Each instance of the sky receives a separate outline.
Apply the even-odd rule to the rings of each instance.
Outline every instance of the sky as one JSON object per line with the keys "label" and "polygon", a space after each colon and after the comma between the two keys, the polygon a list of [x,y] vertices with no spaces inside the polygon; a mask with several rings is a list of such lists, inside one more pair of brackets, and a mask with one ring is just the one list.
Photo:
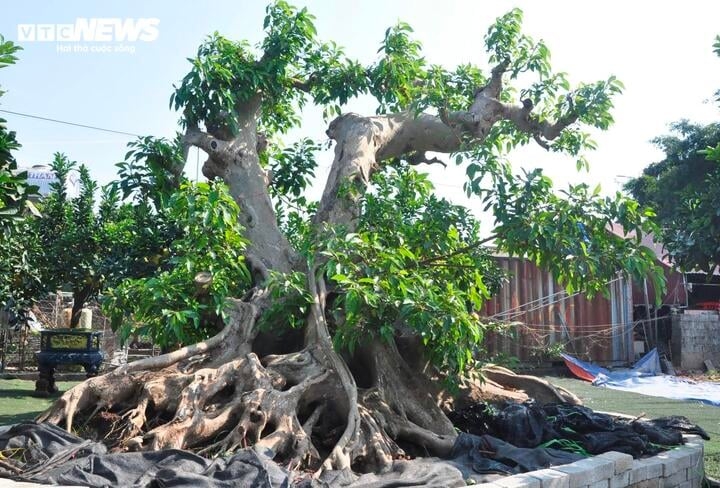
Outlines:
{"label": "sky", "polygon": [[[718,119],[720,108],[711,101],[720,84],[720,59],[712,51],[713,38],[720,33],[720,2],[701,0],[671,1],[606,1],[406,0],[299,0],[291,3],[306,7],[315,15],[319,39],[338,42],[349,56],[367,64],[376,59],[377,51],[386,29],[400,20],[411,24],[429,62],[450,67],[469,62],[488,68],[482,37],[494,19],[516,6],[525,11],[524,32],[546,42],[551,51],[554,70],[567,72],[571,82],[593,81],[615,75],[625,84],[625,92],[616,100],[615,125],[608,131],[593,134],[600,148],[589,155],[591,171],[578,173],[572,159],[552,155],[537,147],[524,148],[509,155],[516,168],[542,167],[558,186],[584,181],[602,186],[604,194],[618,190],[628,177],[638,176],[647,164],[662,159],[662,154],[649,141],[668,132],[669,123],[684,118],[704,124]],[[178,114],[168,108],[173,87],[189,69],[188,61],[204,38],[214,30],[231,39],[246,39],[254,44],[261,40],[265,2],[258,0],[221,0],[207,3],[178,0],[96,2],[91,0],[5,2],[0,19],[0,34],[16,42],[23,33],[18,25],[74,24],[78,18],[156,19],[156,37],[150,41],[97,43],[18,41],[23,48],[18,64],[0,71],[0,86],[8,92],[0,101],[1,109],[140,135],[172,137],[177,128]],[[21,165],[48,164],[58,150],[87,165],[100,184],[110,182],[132,136],[102,132],[1,113],[24,147],[16,154]],[[440,194],[477,209],[480,204],[463,196],[464,169],[449,165],[447,169],[437,166],[429,169]],[[324,141],[326,125],[318,110],[308,110],[301,129],[291,133],[288,140],[306,135]],[[332,153],[321,154],[313,194],[319,195],[332,160]],[[359,99],[345,109],[371,115],[375,109],[370,103]],[[199,155],[191,153],[185,172],[194,179]],[[111,52],[91,52],[99,47]]]}

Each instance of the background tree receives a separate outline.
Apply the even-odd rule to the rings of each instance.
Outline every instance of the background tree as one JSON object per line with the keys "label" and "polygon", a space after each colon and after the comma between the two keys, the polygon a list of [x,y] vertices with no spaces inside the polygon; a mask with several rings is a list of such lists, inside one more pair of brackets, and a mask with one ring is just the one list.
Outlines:
{"label": "background tree", "polygon": [[[28,305],[30,298],[24,291],[31,288],[39,283],[39,271],[30,257],[32,253],[32,246],[28,247],[23,246],[23,237],[30,231],[28,223],[25,219],[25,210],[32,205],[28,199],[37,193],[37,186],[27,185],[27,172],[17,172],[17,163],[12,153],[20,148],[15,132],[8,130],[5,119],[0,118],[0,308],[12,302],[13,306],[22,307]],[[15,63],[17,59],[15,55],[21,48],[10,41],[6,41],[0,34],[0,68],[4,68]],[[0,97],[5,93],[0,89]]]}
{"label": "background tree", "polygon": [[[5,119],[0,119],[0,230],[4,231],[11,225],[12,221],[22,218],[22,214],[26,207],[27,199],[38,189],[26,185],[27,173],[17,173],[17,163],[12,153],[21,147],[17,141],[15,132],[8,130]],[[17,59],[15,55],[21,48],[10,41],[6,41],[0,34],[0,69],[16,63]],[[0,88],[0,97],[5,93]]]}
{"label": "background tree", "polygon": [[[23,294],[36,299],[49,292],[66,288],[74,294],[70,327],[77,327],[83,306],[103,290],[118,285],[122,280],[147,276],[155,272],[169,244],[178,235],[183,224],[163,215],[164,207],[183,182],[181,149],[177,142],[146,137],[131,142],[124,162],[118,164],[118,179],[100,190],[100,201],[97,203],[98,185],[92,179],[86,167],[68,159],[64,154],[56,153],[51,168],[57,178],[51,185],[51,193],[41,202],[42,215],[26,224],[27,230],[23,236],[21,248],[27,249],[32,260],[40,270],[40,279],[25,286]],[[68,176],[77,170],[79,182],[79,194],[72,198],[68,193]]]}
{"label": "background tree", "polygon": [[103,188],[103,194],[99,209],[99,215],[103,225],[103,247],[105,251],[101,267],[107,289],[115,287],[124,280],[151,276],[168,257],[170,243],[181,236],[182,224],[170,218],[165,210],[173,196],[187,180],[182,174],[184,163],[182,148],[177,140],[167,140],[163,138],[143,137],[128,144],[128,151],[123,161],[117,164],[118,178]]}
{"label": "background tree", "polygon": [[79,194],[74,198],[70,198],[68,191],[68,177],[77,167],[77,163],[68,159],[65,155],[57,152],[50,166],[57,179],[50,184],[51,191],[41,204],[41,216],[35,221],[34,232],[25,236],[25,242],[36,241],[39,246],[35,258],[42,273],[41,288],[33,293],[37,298],[42,292],[53,291],[66,288],[73,293],[73,302],[70,327],[78,326],[83,305],[101,289],[101,278],[98,272],[97,261],[101,252],[99,236],[101,224],[96,217],[94,208],[96,200],[97,183],[92,180],[86,166],[82,165],[78,168]]}
{"label": "background tree", "polygon": [[[206,340],[155,358],[134,362],[70,389],[42,418],[72,428],[74,417],[106,407],[123,413],[118,445],[127,449],[202,448],[207,452],[230,451],[249,443],[293,467],[382,469],[403,452],[447,454],[457,433],[438,403],[443,386],[470,373],[472,354],[488,325],[473,317],[498,280],[497,274],[486,262],[489,242],[499,251],[526,256],[551,269],[568,288],[600,292],[619,270],[662,280],[651,251],[640,245],[640,235],[653,228],[639,205],[619,195],[604,198],[584,184],[557,193],[539,169],[515,175],[503,155],[516,147],[530,143],[575,157],[584,166],[584,151],[593,147],[584,127],[608,128],[613,98],[623,87],[614,77],[571,87],[564,74],[551,72],[547,46],[521,33],[522,12],[514,10],[495,21],[484,38],[493,68],[487,74],[471,64],[451,70],[427,63],[407,24],[388,28],[376,62],[366,67],[348,59],[335,44],[318,41],[310,13],[279,1],[268,6],[262,43],[255,47],[214,34],[200,46],[189,71],[176,88],[170,104],[182,113],[183,147],[197,146],[209,154],[202,171],[209,178],[222,177],[236,202],[247,245],[243,254],[254,281],[241,298],[228,300],[224,330]],[[451,154],[468,169],[467,192],[480,198],[495,216],[493,235],[482,237],[465,211],[433,198],[426,180],[405,167],[433,161],[426,152]],[[335,147],[333,163],[319,203],[299,200],[314,165],[314,143],[300,143],[287,152],[276,149],[282,135],[299,124],[302,107],[309,103],[320,105],[328,116],[338,115],[326,130]],[[365,93],[378,101],[374,117],[341,112],[348,99]],[[638,235],[624,240],[605,231],[611,221]],[[275,330],[296,327],[281,341],[261,331],[261,326]],[[415,347],[402,347],[406,336],[416,338]]]}
{"label": "background tree", "polygon": [[[655,209],[661,230],[660,237],[673,263],[683,271],[702,270],[710,274],[720,266],[720,124],[698,125],[684,120],[671,125],[672,134],[656,138],[653,142],[665,153],[664,159],[645,168],[641,176],[628,182],[624,188],[642,204]],[[720,35],[714,45],[715,52],[720,56]]]}

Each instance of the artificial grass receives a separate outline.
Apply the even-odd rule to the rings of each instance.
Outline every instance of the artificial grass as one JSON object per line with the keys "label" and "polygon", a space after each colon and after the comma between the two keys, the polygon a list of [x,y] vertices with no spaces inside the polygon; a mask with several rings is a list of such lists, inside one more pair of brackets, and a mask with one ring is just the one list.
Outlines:
{"label": "artificial grass", "polygon": [[33,396],[35,385],[34,381],[22,380],[17,379],[11,380],[6,380],[0,379],[0,425],[5,425],[18,423],[23,421],[32,420],[39,414],[48,408],[57,397],[62,393],[78,383],[79,382],[57,382],[56,384],[60,391],[57,394],[47,398],[42,398]]}
{"label": "artificial grass", "polygon": [[647,418],[654,418],[675,415],[684,416],[704,429],[712,438],[704,444],[705,453],[704,457],[706,476],[716,479],[720,479],[720,407],[708,405],[697,402],[681,401],[643,395],[594,386],[587,382],[571,378],[553,377],[543,378],[552,383],[563,387],[574,393],[582,399],[585,405],[595,410],[621,413],[633,416],[643,415]]}

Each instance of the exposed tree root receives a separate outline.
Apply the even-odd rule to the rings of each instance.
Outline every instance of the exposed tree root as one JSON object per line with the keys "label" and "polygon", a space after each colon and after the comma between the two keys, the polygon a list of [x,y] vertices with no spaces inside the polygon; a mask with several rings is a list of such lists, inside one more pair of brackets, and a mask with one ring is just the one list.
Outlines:
{"label": "exposed tree root", "polygon": [[581,406],[582,401],[575,395],[563,388],[555,386],[546,381],[534,376],[524,375],[519,375],[505,368],[497,366],[490,366],[482,369],[483,376],[505,387],[512,388],[523,391],[530,397],[535,399],[542,403],[566,402]]}
{"label": "exposed tree root", "polygon": [[441,402],[441,390],[421,373],[411,370],[399,353],[394,343],[389,343],[376,339],[369,344],[363,355],[370,362],[369,367],[372,378],[372,386],[376,387],[387,403],[397,414],[421,428],[447,435],[454,434],[454,427],[439,406]]}
{"label": "exposed tree root", "polygon": [[107,439],[114,450],[153,450],[169,448],[195,448],[206,454],[229,452],[250,445],[291,467],[355,468],[361,470],[380,470],[389,467],[393,460],[406,454],[398,443],[416,444],[420,452],[439,453],[448,449],[454,438],[452,427],[426,386],[406,365],[395,348],[378,342],[368,347],[363,354],[373,376],[371,388],[358,388],[346,362],[332,349],[326,324],[319,322],[306,339],[306,347],[297,353],[259,357],[249,350],[255,334],[256,308],[251,304],[234,300],[229,323],[221,333],[205,342],[160,356],[136,362],[81,383],[67,392],[37,419],[63,425],[72,431],[77,417],[88,423],[99,410],[114,411],[118,419]]}
{"label": "exposed tree root", "polygon": [[[256,334],[257,306],[235,299],[225,330],[203,343],[160,356],[136,362],[81,383],[64,394],[39,420],[62,424],[71,431],[77,417],[89,424],[100,410],[112,412],[117,420],[106,441],[116,450],[196,449],[205,454],[228,453],[250,445],[292,468],[353,469],[360,471],[379,471],[389,468],[394,459],[407,455],[448,455],[455,439],[455,430],[440,407],[443,400],[440,390],[419,371],[409,367],[394,344],[375,340],[358,349],[352,358],[343,358],[333,349],[324,315],[324,289],[322,283],[311,282],[317,294],[314,312],[310,314],[304,348],[297,352],[259,357],[249,349]],[[359,386],[355,380],[360,369],[362,376]],[[509,375],[506,371],[496,370],[492,374]]]}

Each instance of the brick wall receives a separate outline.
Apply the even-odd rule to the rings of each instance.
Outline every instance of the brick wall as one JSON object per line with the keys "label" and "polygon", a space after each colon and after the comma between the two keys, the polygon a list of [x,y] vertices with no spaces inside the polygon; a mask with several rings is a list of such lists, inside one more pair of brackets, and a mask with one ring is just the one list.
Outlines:
{"label": "brick wall", "polygon": [[720,315],[714,311],[695,311],[689,310],[682,314],[675,314],[672,318],[672,328],[671,351],[673,365],[681,370],[704,370],[704,360],[710,359],[715,365],[720,365]]}

